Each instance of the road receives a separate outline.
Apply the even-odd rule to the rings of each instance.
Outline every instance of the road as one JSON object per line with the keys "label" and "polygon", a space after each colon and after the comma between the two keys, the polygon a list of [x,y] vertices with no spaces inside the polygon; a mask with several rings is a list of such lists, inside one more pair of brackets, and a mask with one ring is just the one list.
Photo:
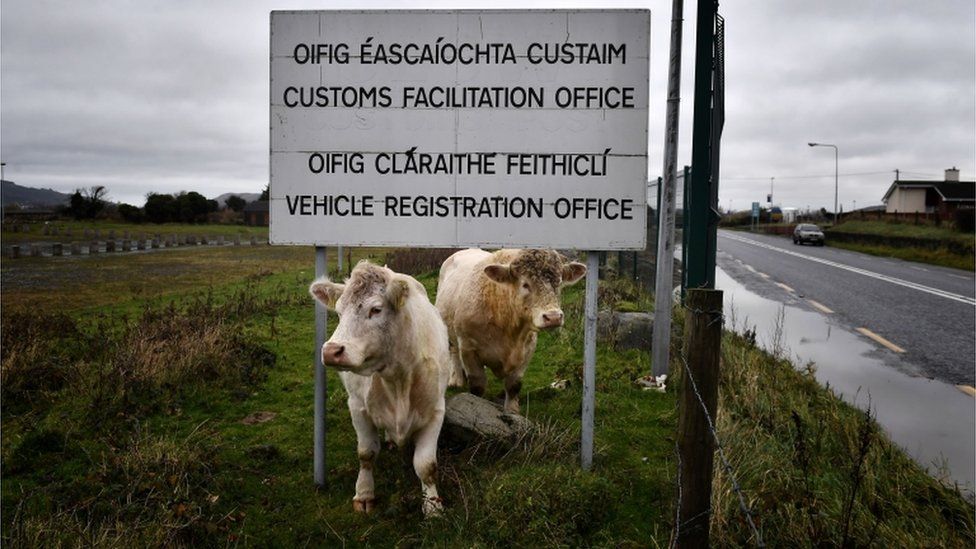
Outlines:
{"label": "road", "polygon": [[751,291],[768,298],[801,306],[830,316],[832,321],[849,328],[898,357],[899,367],[909,369],[913,375],[920,375],[963,386],[976,386],[976,279],[971,272],[867,255],[828,247],[796,246],[788,238],[731,231],[718,231],[719,266]]}

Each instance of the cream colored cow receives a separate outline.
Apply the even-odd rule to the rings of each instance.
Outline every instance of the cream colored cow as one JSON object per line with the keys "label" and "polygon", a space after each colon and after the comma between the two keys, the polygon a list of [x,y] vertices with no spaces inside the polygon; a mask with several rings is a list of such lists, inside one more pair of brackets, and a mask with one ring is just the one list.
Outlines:
{"label": "cream colored cow", "polygon": [[586,273],[586,266],[577,262],[570,262],[553,250],[532,250],[504,249],[491,253],[478,249],[467,249],[455,253],[442,264],[439,277],[436,305],[448,329],[454,366],[451,385],[461,385],[466,378],[471,393],[482,396],[486,385],[485,366],[505,382],[505,412],[519,413],[519,395],[523,374],[535,350],[538,330],[562,327],[564,317],[559,301],[562,286],[576,283]]}
{"label": "cream colored cow", "polygon": [[422,484],[424,500],[423,510],[426,515],[438,512],[442,507],[435,483],[437,442],[445,414],[445,393],[451,370],[447,331],[437,311],[430,302],[423,286],[413,278],[364,261],[358,264],[344,285],[320,278],[309,287],[312,296],[339,314],[339,324],[322,349],[322,363],[337,370],[348,394],[348,406],[357,436],[360,467],[353,504],[354,510],[369,513],[375,506],[373,465],[380,448],[379,428],[385,430],[388,439],[402,448],[414,443],[413,466]]}

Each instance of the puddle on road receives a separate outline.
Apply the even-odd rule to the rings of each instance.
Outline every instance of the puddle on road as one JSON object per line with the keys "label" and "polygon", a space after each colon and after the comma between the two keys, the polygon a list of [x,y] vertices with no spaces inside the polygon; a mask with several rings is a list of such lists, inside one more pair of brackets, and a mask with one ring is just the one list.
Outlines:
{"label": "puddle on road", "polygon": [[944,465],[947,475],[973,497],[976,451],[976,401],[952,385],[940,381],[911,376],[883,361],[888,351],[880,351],[876,345],[843,327],[833,323],[825,315],[764,298],[750,291],[721,269],[716,269],[716,288],[724,290],[726,327],[740,331],[755,326],[758,343],[771,352],[777,347],[775,328],[778,316],[784,317],[778,347],[798,364],[815,363],[817,380],[823,385],[829,384],[836,394],[863,409],[868,406],[868,398],[879,422],[893,440],[931,472],[937,474]]}

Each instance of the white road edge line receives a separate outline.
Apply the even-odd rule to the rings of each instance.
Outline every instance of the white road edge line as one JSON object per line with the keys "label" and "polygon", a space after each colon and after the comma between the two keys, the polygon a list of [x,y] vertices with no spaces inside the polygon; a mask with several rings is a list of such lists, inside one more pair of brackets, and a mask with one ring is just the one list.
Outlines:
{"label": "white road edge line", "polygon": [[931,287],[863,269],[858,268],[828,260],[806,255],[735,235],[722,234],[727,238],[804,259],[846,270],[855,273],[934,295],[966,304],[976,306],[976,299]]}

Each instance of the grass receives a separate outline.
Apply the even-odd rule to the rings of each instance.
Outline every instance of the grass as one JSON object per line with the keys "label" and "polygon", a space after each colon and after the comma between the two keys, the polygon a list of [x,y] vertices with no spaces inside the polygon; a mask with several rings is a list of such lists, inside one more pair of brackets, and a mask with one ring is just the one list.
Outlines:
{"label": "grass", "polygon": [[[76,221],[72,220],[59,220],[49,222],[49,227],[59,227],[62,231],[71,230],[71,237],[66,236],[63,231],[60,235],[43,235],[43,222],[29,223],[30,232],[13,232],[12,225],[2,224],[2,239],[4,244],[17,244],[25,242],[65,242],[90,240],[84,236],[84,229],[100,230],[102,240],[108,238],[109,231],[115,231],[116,237],[121,239],[128,230],[131,236],[146,234],[151,237],[156,234],[168,235],[172,234],[185,235],[201,235],[222,236],[229,238],[239,234],[244,242],[254,235],[260,240],[267,241],[269,227],[261,227],[238,225],[210,224],[188,224],[174,223],[160,224],[148,223],[136,224],[119,221],[97,220]],[[24,225],[19,222],[18,227]]]}
{"label": "grass", "polygon": [[[0,490],[3,544],[13,546],[206,546],[236,544],[263,546],[666,546],[673,520],[675,394],[639,391],[631,381],[651,367],[646,353],[598,348],[594,471],[583,473],[578,467],[582,324],[582,283],[563,292],[567,325],[560,332],[544,333],[524,381],[522,410],[538,427],[509,450],[485,444],[439,455],[439,489],[447,507],[441,519],[422,519],[419,483],[399,452],[381,451],[375,468],[379,508],[369,518],[352,513],[351,502],[358,467],[354,435],[339,378],[328,374],[328,484],[318,491],[311,484],[313,310],[306,289],[313,276],[311,250],[261,246],[244,258],[201,249],[158,253],[148,264],[83,262],[69,264],[73,277],[90,281],[88,290],[73,282],[39,293],[30,272],[61,262],[5,262],[2,301],[2,486]],[[719,431],[770,546],[860,544],[972,546],[972,506],[928,476],[891,445],[864,416],[817,386],[811,377],[763,353],[741,337],[725,337]],[[751,541],[721,471],[714,492],[713,540],[716,546],[740,546]],[[647,299],[617,280],[601,287],[601,303],[644,307]],[[257,411],[277,414],[268,422],[246,425],[240,420]],[[437,271],[427,271],[418,277],[433,297]],[[438,259],[427,253],[423,260],[399,259],[423,269]],[[871,434],[867,452],[858,450],[861,431]],[[566,391],[548,387],[555,379],[570,379]],[[488,394],[501,392],[501,384],[491,379]],[[377,251],[355,249],[356,259]],[[112,277],[97,273],[116,264]]]}
{"label": "grass", "polygon": [[851,242],[842,242],[832,241],[830,246],[881,257],[889,257],[933,265],[971,271],[976,270],[976,260],[973,255],[966,256],[953,253],[943,248],[933,250],[924,248],[912,247],[898,247],[878,245],[873,245]]}
{"label": "grass", "polygon": [[952,229],[948,223],[941,226],[895,221],[873,221],[851,220],[832,228],[827,234],[828,245],[883,257],[894,257],[906,260],[972,271],[976,268],[976,257],[973,250],[976,239],[972,233],[963,233]]}
{"label": "grass", "polygon": [[900,237],[906,237],[939,240],[952,240],[972,244],[974,238],[972,234],[962,233],[951,228],[949,223],[939,226],[932,224],[915,224],[909,221],[898,222],[886,221],[848,220],[832,228],[831,231],[855,234],[869,234]]}
{"label": "grass", "polygon": [[[974,545],[973,506],[954,489],[931,478],[885,436],[871,415],[850,405],[819,385],[814,376],[814,365],[798,370],[793,364],[760,351],[742,336],[726,332],[723,344],[718,426],[728,456],[767,541],[772,546],[830,546],[853,547],[881,546],[902,547],[916,546],[959,547]],[[729,475],[717,467],[713,495],[713,544],[720,546],[737,546],[752,538],[740,512]]]}

